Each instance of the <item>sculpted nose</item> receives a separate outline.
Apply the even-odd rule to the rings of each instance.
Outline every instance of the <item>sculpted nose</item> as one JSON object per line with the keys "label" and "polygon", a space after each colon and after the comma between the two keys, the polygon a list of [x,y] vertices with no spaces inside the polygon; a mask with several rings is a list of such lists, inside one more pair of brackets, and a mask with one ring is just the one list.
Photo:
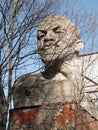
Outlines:
{"label": "sculpted nose", "polygon": [[55,33],[54,32],[50,30],[51,31],[47,31],[47,33],[44,39],[44,42],[53,41],[55,41],[56,37],[55,38]]}

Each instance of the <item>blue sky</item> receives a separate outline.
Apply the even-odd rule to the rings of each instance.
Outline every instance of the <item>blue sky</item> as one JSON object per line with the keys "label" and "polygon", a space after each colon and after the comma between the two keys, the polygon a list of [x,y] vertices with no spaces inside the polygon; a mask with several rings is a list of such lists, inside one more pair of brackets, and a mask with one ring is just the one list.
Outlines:
{"label": "blue sky", "polygon": [[98,0],[78,0],[78,4],[81,4],[79,5],[83,4],[87,11],[88,10],[90,12],[94,13],[98,13]]}
{"label": "blue sky", "polygon": [[[98,0],[76,0],[78,1],[78,5],[81,6],[83,5],[86,11],[92,14],[93,14],[98,17],[98,5]],[[97,44],[98,40],[98,37],[96,37],[94,48],[95,53],[97,50],[98,52],[98,44],[97,46],[98,42]],[[89,40],[85,47],[88,48],[90,47],[87,45],[90,45],[90,40]],[[98,20],[98,19],[97,17],[97,22]],[[98,27],[97,26],[97,28],[98,28]]]}
{"label": "blue sky", "polygon": [[[85,8],[88,12],[97,13],[98,13],[98,0],[67,0],[71,2],[69,3],[73,3],[73,2],[79,6],[80,7],[81,7]],[[63,3],[66,3],[66,0],[63,0],[64,2]],[[65,4],[63,4],[63,5],[64,5]],[[62,0],[61,0],[61,1],[62,1]]]}

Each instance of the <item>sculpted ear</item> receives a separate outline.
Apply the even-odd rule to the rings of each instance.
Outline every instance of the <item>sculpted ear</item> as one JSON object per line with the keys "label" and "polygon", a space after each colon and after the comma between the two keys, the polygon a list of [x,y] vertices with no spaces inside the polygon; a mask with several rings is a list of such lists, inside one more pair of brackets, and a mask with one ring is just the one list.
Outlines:
{"label": "sculpted ear", "polygon": [[84,45],[83,41],[79,39],[79,40],[76,41],[75,46],[75,50],[79,52],[80,51],[84,49]]}

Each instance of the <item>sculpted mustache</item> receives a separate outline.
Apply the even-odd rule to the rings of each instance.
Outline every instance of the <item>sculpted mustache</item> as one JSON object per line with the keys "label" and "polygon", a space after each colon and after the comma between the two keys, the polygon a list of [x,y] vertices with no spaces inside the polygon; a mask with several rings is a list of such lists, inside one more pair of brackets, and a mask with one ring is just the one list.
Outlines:
{"label": "sculpted mustache", "polygon": [[66,52],[63,50],[58,50],[60,51],[56,50],[52,50],[52,53],[51,51],[47,52],[46,50],[46,53],[44,49],[43,51],[38,51],[38,53],[42,53],[44,55],[58,55],[58,56],[62,55],[66,57],[67,56],[71,54],[71,52],[67,50]]}
{"label": "sculpted mustache", "polygon": [[46,50],[54,46],[55,47],[59,47],[61,45],[57,44],[61,41],[59,40],[55,42],[53,41],[47,41],[49,42],[44,43],[43,47],[39,47],[38,50],[41,51]]}
{"label": "sculpted mustache", "polygon": [[[54,45],[55,49],[54,47],[53,49],[50,47],[53,47],[53,45],[49,46],[45,46],[41,47],[38,48],[38,52],[41,52],[46,51],[50,49],[54,50],[55,51],[60,51],[56,49],[55,48],[61,46],[59,45]],[[62,49],[59,50],[62,51],[63,51],[69,46],[65,45],[67,46]],[[68,50],[67,49],[67,51],[68,51]]]}

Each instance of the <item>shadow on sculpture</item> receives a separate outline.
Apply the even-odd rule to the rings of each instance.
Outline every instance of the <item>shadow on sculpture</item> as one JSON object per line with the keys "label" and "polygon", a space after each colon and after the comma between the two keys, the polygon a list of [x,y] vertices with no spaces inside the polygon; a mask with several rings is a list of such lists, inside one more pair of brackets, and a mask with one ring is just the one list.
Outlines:
{"label": "shadow on sculpture", "polygon": [[[27,74],[21,77],[15,82],[13,92],[14,104],[14,108],[15,106],[14,112],[12,112],[13,121],[12,122],[11,129],[13,126],[13,129],[19,128],[25,130],[23,129],[27,128],[30,130],[33,128],[37,130],[39,129],[42,130],[74,130],[76,126],[75,123],[75,112],[76,102],[77,104],[81,100],[83,95],[82,95],[81,91],[82,89],[81,76],[79,68],[78,57],[79,52],[82,50],[84,46],[82,41],[80,38],[80,34],[78,29],[76,25],[66,18],[65,18],[61,16],[54,16],[46,19],[41,22],[38,28],[38,36],[37,34],[38,42],[38,52],[41,56],[41,60],[45,63],[45,68],[44,72],[37,74],[33,75],[31,74]],[[24,115],[24,119],[19,118],[23,115]],[[25,120],[28,120],[27,123]],[[83,129],[78,129],[81,130]]]}

